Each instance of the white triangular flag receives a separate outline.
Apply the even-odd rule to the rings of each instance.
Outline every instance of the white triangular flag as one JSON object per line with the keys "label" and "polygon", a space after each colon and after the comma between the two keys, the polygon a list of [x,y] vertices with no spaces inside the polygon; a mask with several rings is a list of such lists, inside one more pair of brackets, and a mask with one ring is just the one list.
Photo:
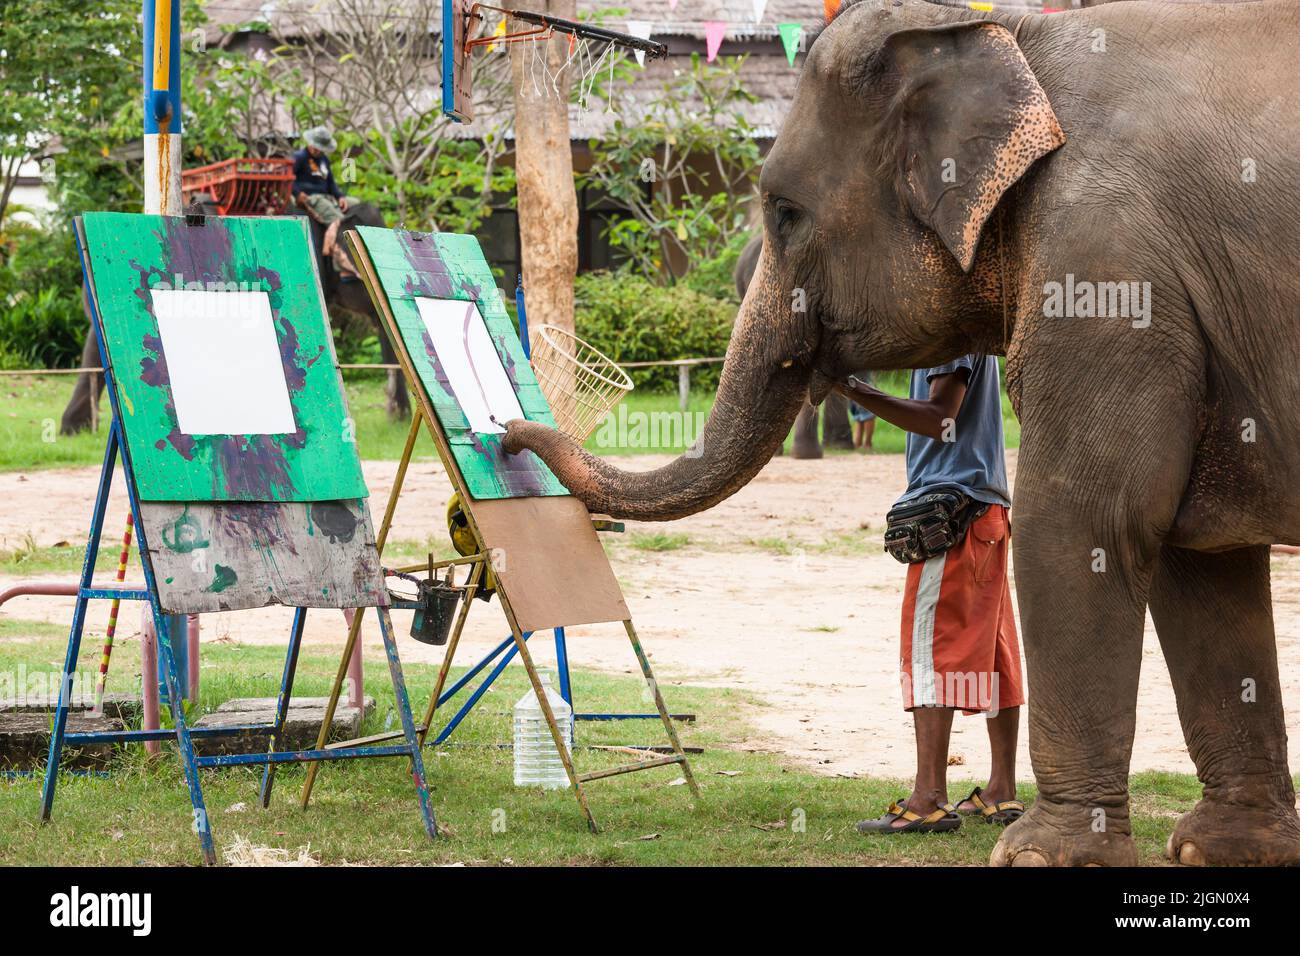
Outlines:
{"label": "white triangular flag", "polygon": [[754,19],[755,23],[761,22],[767,5],[767,0],[753,0]]}
{"label": "white triangular flag", "polygon": [[[626,32],[630,35],[639,39],[647,40],[651,37],[652,24],[647,21],[641,21],[628,21],[626,24]],[[634,51],[639,65],[644,66],[645,58],[645,51],[638,49]]]}

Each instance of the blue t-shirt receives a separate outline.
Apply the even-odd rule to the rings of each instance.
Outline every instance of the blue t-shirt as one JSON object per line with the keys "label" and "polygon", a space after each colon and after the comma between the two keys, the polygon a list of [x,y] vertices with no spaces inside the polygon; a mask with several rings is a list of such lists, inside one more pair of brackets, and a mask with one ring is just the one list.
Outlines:
{"label": "blue t-shirt", "polygon": [[907,501],[928,493],[956,489],[981,502],[1009,507],[1011,503],[1005,464],[998,361],[995,356],[969,354],[937,367],[913,370],[909,397],[919,400],[929,399],[931,380],[938,376],[968,369],[967,388],[951,434],[953,440],[946,442],[911,433],[906,436],[906,459],[908,487],[898,502]]}

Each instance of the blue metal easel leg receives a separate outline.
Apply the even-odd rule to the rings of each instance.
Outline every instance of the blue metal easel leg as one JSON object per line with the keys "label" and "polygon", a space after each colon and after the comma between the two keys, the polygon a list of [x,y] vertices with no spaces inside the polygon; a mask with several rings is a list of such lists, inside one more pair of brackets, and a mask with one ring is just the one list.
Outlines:
{"label": "blue metal easel leg", "polygon": [[[205,862],[210,865],[217,863],[209,816],[205,807],[193,745],[187,724],[183,706],[174,704],[172,708],[176,735],[183,762],[193,810],[193,827],[199,838]],[[150,587],[159,652],[165,660],[168,689],[173,702],[183,701],[182,682],[172,644],[171,619],[160,609],[151,580]]]}
{"label": "blue metal easel leg", "polygon": [[[433,741],[435,746],[446,740],[489,688],[501,674],[517,652],[518,648],[512,636],[506,643],[510,645],[495,667]],[[469,677],[483,668],[503,647],[499,647],[477,664],[475,669],[444,695],[439,703],[448,698],[464,685]],[[531,637],[533,632],[522,634],[525,642]]]}
{"label": "blue metal easel leg", "polygon": [[[268,752],[275,752],[280,744],[289,705],[305,623],[306,607],[300,607],[295,609],[289,644],[277,704],[274,728],[269,739]],[[274,780],[276,763],[269,763],[265,766],[260,795],[261,805],[265,808],[269,807]]]}
{"label": "blue metal easel leg", "polygon": [[108,498],[117,457],[119,436],[117,422],[115,418],[109,430],[99,484],[94,505],[79,587],[59,689],[58,702],[51,736],[42,796],[41,820],[46,823],[51,816],[66,726],[73,677],[78,659],[88,600],[83,594],[92,584]]}
{"label": "blue metal easel leg", "polygon": [[422,749],[415,724],[393,634],[390,613],[388,607],[378,607],[377,610],[395,696],[398,713],[402,723],[405,739],[410,752],[412,777],[416,788],[426,832],[431,839],[437,839],[437,826],[429,795],[422,757]]}

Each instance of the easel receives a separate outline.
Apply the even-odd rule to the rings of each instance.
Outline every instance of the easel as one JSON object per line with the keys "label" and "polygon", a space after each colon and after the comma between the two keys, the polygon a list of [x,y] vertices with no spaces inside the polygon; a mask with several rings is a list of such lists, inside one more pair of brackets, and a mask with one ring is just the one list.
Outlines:
{"label": "easel", "polygon": [[[496,591],[510,627],[510,636],[443,693],[473,597],[492,563],[493,539],[499,540],[507,509],[525,543],[529,532],[544,533],[548,527],[562,527],[570,531],[582,525],[606,573],[610,573],[588,512],[573,498],[521,498],[493,502],[474,499],[426,388],[418,374],[365,241],[367,237],[387,231],[368,229],[348,234],[352,252],[417,403],[398,469],[376,540],[377,549],[382,553],[420,429],[427,427],[481,549],[477,554],[445,561],[432,561],[393,570],[405,573],[426,572],[432,580],[435,571],[458,566],[469,567],[470,576],[425,715],[417,731],[421,746],[429,736],[438,707],[462,689],[496,658],[500,657],[489,676],[434,739],[435,743],[445,740],[517,653],[534,690],[582,812],[592,833],[599,831],[581,785],[594,780],[652,768],[679,764],[694,796],[700,791],[621,594],[617,596],[618,613],[584,620],[552,621],[544,625],[555,630],[562,693],[569,702],[571,693],[563,628],[566,623],[593,623],[597,620],[618,620],[623,624],[644,678],[653,695],[656,711],[654,715],[589,715],[595,719],[618,719],[626,717],[656,717],[662,722],[671,745],[670,755],[583,774],[576,773],[569,750],[571,742],[564,739],[543,689],[527,643],[538,627],[527,627],[511,599],[511,572],[495,571]],[[354,615],[326,710],[327,722],[335,709],[342,690],[347,663],[359,638],[361,611]],[[309,768],[301,799],[304,808],[309,801],[317,768]],[[393,735],[379,735],[350,743],[374,743]],[[433,237],[406,236],[413,241],[433,241]],[[588,550],[575,563],[593,560]],[[556,589],[565,587],[557,574]],[[542,548],[543,538],[531,542]]]}
{"label": "easel", "polygon": [[[64,744],[130,743],[165,740],[174,736],[180,749],[193,810],[193,828],[198,835],[205,863],[217,863],[210,821],[205,805],[198,771],[203,768],[264,764],[259,801],[269,807],[277,764],[397,756],[409,759],[426,833],[432,838],[438,833],[423,770],[422,755],[397,652],[388,607],[379,605],[380,625],[402,727],[402,744],[382,747],[353,747],[288,751],[277,750],[283,734],[305,624],[306,606],[296,606],[273,723],[214,728],[189,728],[182,705],[182,680],[173,646],[169,615],[209,609],[177,605],[160,591],[146,529],[157,515],[148,509],[163,507],[151,502],[141,502],[116,384],[114,365],[96,295],[92,293],[88,299],[113,415],[95,501],[62,675],[42,795],[41,821],[50,821]],[[151,608],[175,725],[174,729],[77,733],[66,732],[73,675],[76,668],[88,605],[91,600],[147,601]],[[95,587],[93,577],[114,470],[120,455],[144,578],[144,586]],[[193,739],[268,737],[266,753],[197,756],[194,750]],[[77,239],[87,290],[95,289],[86,236],[78,219]],[[327,734],[333,712],[324,724]]]}

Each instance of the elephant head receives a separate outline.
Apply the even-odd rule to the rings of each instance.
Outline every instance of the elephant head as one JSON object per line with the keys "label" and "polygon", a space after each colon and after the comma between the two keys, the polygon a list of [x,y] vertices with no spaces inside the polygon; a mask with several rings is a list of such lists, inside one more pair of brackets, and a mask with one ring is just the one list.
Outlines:
{"label": "elephant head", "polygon": [[761,170],[763,252],[736,319],[713,411],[697,444],[679,459],[654,471],[627,474],[586,453],[563,435],[535,423],[511,421],[504,447],[512,453],[528,447],[542,457],[566,486],[592,510],[641,520],[670,520],[706,509],[738,490],[760,470],[783,440],[805,397],[820,403],[835,380],[855,370],[930,366],[969,351],[1001,352],[1005,295],[991,219],[1009,187],[1065,140],[1049,103],[1010,29],[993,16],[899,0],[859,0],[846,6],[810,48],[787,120]]}

